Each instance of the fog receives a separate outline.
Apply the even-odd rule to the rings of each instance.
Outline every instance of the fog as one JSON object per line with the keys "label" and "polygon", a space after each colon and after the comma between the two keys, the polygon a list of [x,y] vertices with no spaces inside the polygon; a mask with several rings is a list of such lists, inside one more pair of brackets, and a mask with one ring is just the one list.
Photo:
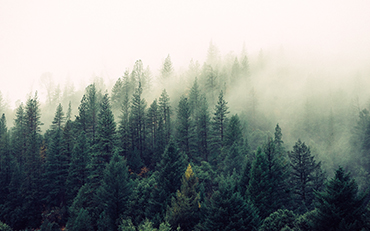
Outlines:
{"label": "fog", "polygon": [[[237,114],[247,121],[246,130],[252,146],[258,146],[253,141],[261,130],[261,138],[271,133],[278,122],[282,128],[286,146],[290,148],[299,138],[311,145],[316,155],[320,157],[325,167],[330,169],[349,160],[351,129],[355,126],[359,111],[370,106],[368,89],[370,78],[370,34],[368,26],[370,19],[370,3],[366,1],[237,1],[155,1],[77,1],[52,2],[48,1],[0,1],[0,86],[9,126],[13,125],[13,109],[37,91],[43,108],[43,131],[47,130],[55,111],[48,101],[59,92],[57,102],[62,101],[64,109],[72,102],[72,111],[75,115],[85,87],[95,81],[101,89],[110,93],[115,82],[127,70],[131,72],[136,60],[142,60],[144,68],[150,68],[151,90],[143,93],[148,105],[166,88],[175,109],[181,94],[188,94],[195,78],[202,79],[201,74],[205,63],[211,65],[216,72],[232,114]],[[232,82],[230,78],[236,57],[239,64],[245,55],[248,59],[249,75]],[[164,84],[159,81],[160,71],[168,54],[174,67],[172,79]],[[218,91],[207,95],[210,109],[213,110]],[[334,134],[335,148],[328,147],[328,134]],[[209,50],[213,46],[216,50],[214,59],[210,61]],[[191,63],[198,63],[198,68],[188,68]]]}

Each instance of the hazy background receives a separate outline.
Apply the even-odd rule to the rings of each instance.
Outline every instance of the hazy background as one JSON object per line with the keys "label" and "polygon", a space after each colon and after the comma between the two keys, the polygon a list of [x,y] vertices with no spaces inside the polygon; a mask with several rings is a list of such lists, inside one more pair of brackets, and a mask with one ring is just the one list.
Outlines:
{"label": "hazy background", "polygon": [[149,65],[155,78],[166,56],[170,53],[174,68],[187,67],[191,58],[203,64],[210,41],[218,47],[221,55],[232,53],[239,54],[244,44],[248,55],[252,57],[262,49],[267,52],[273,50],[288,53],[287,61],[292,61],[308,70],[312,67],[311,76],[318,69],[323,69],[327,73],[344,73],[340,78],[345,78],[345,73],[361,72],[365,68],[369,69],[370,53],[370,1],[363,0],[337,1],[314,0],[306,1],[283,0],[241,1],[169,1],[163,0],[145,1],[30,1],[0,0],[0,90],[13,109],[17,98],[24,102],[28,93],[38,90],[42,102],[46,94],[40,83],[40,78],[43,73],[50,72],[55,81],[63,85],[68,79],[74,83],[76,89],[83,89],[96,76],[103,77],[108,85],[114,83],[117,78],[123,75],[126,68],[130,68],[137,59],[141,59],[145,66]]}

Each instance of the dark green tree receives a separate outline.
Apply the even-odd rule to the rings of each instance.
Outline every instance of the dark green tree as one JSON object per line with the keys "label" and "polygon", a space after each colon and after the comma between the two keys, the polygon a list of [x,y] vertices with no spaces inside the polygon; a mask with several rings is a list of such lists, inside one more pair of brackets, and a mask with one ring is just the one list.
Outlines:
{"label": "dark green tree", "polygon": [[285,160],[281,158],[276,150],[273,140],[270,137],[265,145],[264,144],[263,150],[259,149],[257,150],[256,157],[253,163],[249,182],[248,193],[250,199],[260,212],[260,217],[263,219],[273,212],[286,206],[286,202],[290,197],[288,187],[288,167]]}
{"label": "dark green tree", "polygon": [[[133,151],[137,150],[139,154],[140,159],[144,161],[145,147],[145,141],[146,137],[145,130],[145,114],[146,102],[142,97],[142,90],[141,85],[139,82],[139,86],[135,91],[132,98],[131,111],[129,119],[130,121],[131,137],[132,147],[132,151]],[[127,164],[131,165],[130,162]]]}
{"label": "dark green tree", "polygon": [[42,138],[40,134],[41,130],[40,127],[42,124],[40,121],[40,110],[38,98],[37,99],[37,92],[34,97],[27,100],[25,111],[26,138],[26,142],[25,163],[24,168],[26,177],[22,186],[22,190],[24,194],[24,199],[23,208],[25,211],[24,217],[28,220],[24,224],[24,228],[28,227],[33,228],[38,228],[41,222],[41,213],[43,208],[41,201],[42,194],[40,188],[42,188],[41,184],[42,174],[42,161],[40,153],[40,149],[41,143]]}
{"label": "dark green tree", "polygon": [[158,102],[159,106],[160,114],[162,118],[162,121],[165,138],[165,144],[167,145],[171,136],[171,112],[170,99],[165,89],[162,92]]}
{"label": "dark green tree", "polygon": [[366,222],[366,216],[368,216],[365,201],[367,194],[358,195],[358,187],[354,179],[351,179],[349,172],[346,174],[343,168],[339,167],[336,171],[334,177],[330,180],[327,183],[324,191],[315,193],[318,202],[317,207],[317,213],[313,220],[314,222],[315,230],[335,231],[342,230],[366,230],[370,228]]}
{"label": "dark green tree", "polygon": [[121,108],[121,112],[118,129],[118,146],[120,149],[121,155],[125,156],[127,159],[129,151],[133,148],[131,147],[130,130],[129,116],[130,114],[130,105],[129,96],[126,90],[122,103]]}
{"label": "dark green tree", "polygon": [[[322,185],[324,179],[316,179],[314,174],[321,171],[321,162],[317,163],[313,156],[311,154],[310,148],[303,143],[299,139],[293,147],[293,151],[288,152],[291,164],[291,176],[292,190],[295,207],[298,211],[300,213],[313,209],[314,188],[319,189]],[[322,174],[319,174],[321,178],[323,177]],[[315,186],[314,182],[319,183]]]}
{"label": "dark green tree", "polygon": [[230,177],[225,178],[221,178],[219,185],[219,190],[215,192],[212,196],[210,200],[204,207],[204,211],[206,215],[203,222],[197,227],[200,230],[213,230],[218,231],[225,230],[257,230],[259,226],[260,221],[257,210],[250,202],[245,200],[235,189],[235,180]]}
{"label": "dark green tree", "polygon": [[99,206],[102,211],[101,216],[103,218],[102,213],[106,218],[104,224],[107,228],[103,230],[118,230],[118,220],[121,216],[126,215],[129,209],[129,199],[132,192],[132,184],[129,178],[129,175],[125,160],[116,152],[112,157],[110,162],[105,169],[102,184],[97,191],[96,196],[99,201]]}
{"label": "dark green tree", "polygon": [[234,115],[232,115],[228,123],[227,127],[225,131],[225,140],[224,144],[229,147],[235,143],[241,145],[239,146],[243,145],[243,138],[240,120],[238,115],[236,114]]}
{"label": "dark green tree", "polygon": [[71,162],[69,167],[67,179],[66,184],[66,193],[67,205],[69,206],[71,205],[79,190],[87,181],[88,171],[87,167],[90,160],[90,155],[85,133],[81,131],[81,135],[77,136],[77,141],[73,149],[71,158]]}
{"label": "dark green tree", "polygon": [[208,103],[206,98],[204,94],[200,96],[199,108],[197,109],[196,118],[195,129],[197,136],[196,135],[198,142],[198,154],[201,158],[203,160],[208,161],[210,145],[209,146],[210,136],[210,129],[211,125],[210,116],[208,109]]}
{"label": "dark green tree", "polygon": [[227,103],[224,99],[223,91],[221,90],[219,95],[217,104],[215,106],[215,110],[213,118],[213,128],[215,136],[215,141],[213,141],[217,143],[218,148],[222,148],[224,145],[224,133],[226,129],[226,120],[228,112],[229,114]]}
{"label": "dark green tree", "polygon": [[18,107],[15,112],[14,127],[12,128],[11,137],[11,147],[13,155],[16,159],[19,164],[22,165],[25,163],[26,141],[26,129],[25,112],[24,105],[21,103]]}
{"label": "dark green tree", "polygon": [[190,162],[193,161],[194,145],[194,132],[193,128],[190,114],[190,110],[187,98],[183,96],[180,99],[178,107],[177,118],[177,137],[180,151],[184,152],[188,157]]}
{"label": "dark green tree", "polygon": [[183,156],[182,156],[177,147],[172,137],[163,154],[160,162],[157,167],[158,170],[156,182],[157,182],[157,186],[153,190],[150,202],[150,213],[156,215],[156,217],[152,219],[154,222],[155,226],[158,226],[163,220],[166,213],[167,206],[170,205],[170,201],[180,187],[181,185],[181,178],[186,167]]}

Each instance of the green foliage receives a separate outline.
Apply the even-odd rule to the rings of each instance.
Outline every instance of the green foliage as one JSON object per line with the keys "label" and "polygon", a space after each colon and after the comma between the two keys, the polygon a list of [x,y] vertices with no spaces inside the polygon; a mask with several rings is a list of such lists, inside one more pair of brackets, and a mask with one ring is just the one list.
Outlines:
{"label": "green foliage", "polygon": [[250,202],[245,200],[240,194],[241,193],[235,191],[235,185],[234,180],[229,177],[227,178],[221,178],[219,185],[219,190],[214,193],[209,201],[205,206],[205,211],[206,215],[203,222],[196,228],[199,230],[213,230],[217,231],[238,230],[257,230],[260,222],[257,210]]}
{"label": "green foliage", "polygon": [[10,227],[6,224],[0,221],[0,231],[12,231],[11,227]]}
{"label": "green foliage", "polygon": [[224,99],[223,91],[221,90],[219,95],[217,104],[215,106],[215,110],[213,118],[213,127],[216,137],[217,142],[221,145],[221,148],[223,146],[224,142],[224,134],[226,127],[226,123],[225,121],[227,117],[228,112],[229,114],[227,103]]}
{"label": "green foliage", "polygon": [[194,128],[192,125],[190,110],[190,109],[187,98],[183,96],[180,99],[178,107],[177,118],[177,134],[179,146],[180,151],[185,153],[188,157],[190,162],[194,161],[193,160],[194,146],[195,146],[194,141]]}
{"label": "green foliage", "polygon": [[103,230],[117,230],[116,221],[122,216],[126,214],[129,209],[129,199],[132,192],[132,184],[129,179],[128,170],[126,165],[126,161],[116,153],[115,153],[110,162],[105,169],[102,184],[98,189],[96,193],[96,198],[99,204],[99,208],[103,210],[102,214],[105,216],[105,224],[107,227]]}
{"label": "green foliage", "polygon": [[292,229],[294,228],[294,222],[296,218],[295,214],[292,211],[284,209],[280,209],[272,213],[267,217],[264,220],[259,230],[262,231],[269,231],[284,230],[288,230],[283,228],[287,228]]}
{"label": "green foliage", "polygon": [[292,190],[294,197],[294,201],[300,213],[313,209],[313,201],[314,197],[313,193],[314,189],[320,189],[323,183],[324,179],[322,174],[314,174],[320,171],[321,166],[320,163],[316,163],[316,161],[311,154],[310,148],[303,144],[299,139],[293,147],[293,151],[289,152],[288,153],[290,159],[292,171],[291,180],[293,184]]}
{"label": "green foliage", "polygon": [[196,191],[196,187],[198,183],[198,180],[195,176],[193,172],[190,164],[189,164],[182,179],[181,190],[177,192],[176,198],[172,198],[171,207],[168,208],[166,218],[173,230],[180,226],[181,230],[188,231],[193,230],[194,226],[198,223],[199,219],[199,212],[200,206],[199,199],[199,195]]}
{"label": "green foliage", "polygon": [[234,115],[232,115],[228,123],[227,129],[225,131],[225,144],[226,146],[230,146],[236,143],[240,145],[244,144],[243,143],[243,138],[240,121],[238,115],[236,114]]}
{"label": "green foliage", "polygon": [[314,219],[314,223],[316,230],[328,230],[326,231],[335,230],[363,230],[366,226],[365,218],[368,216],[365,202],[366,194],[358,195],[358,187],[354,179],[351,179],[349,173],[346,174],[343,168],[340,167],[336,170],[334,178],[333,178],[327,182],[325,190],[322,192],[318,192],[315,194],[318,202],[317,207],[317,213]]}
{"label": "green foliage", "polygon": [[263,150],[259,149],[257,150],[256,157],[252,165],[251,173],[249,183],[248,191],[247,193],[255,206],[259,209],[261,218],[264,218],[273,212],[283,207],[284,205],[287,206],[286,201],[290,196],[287,189],[288,185],[287,181],[288,177],[287,166],[284,162],[275,148],[275,144],[271,138],[270,138],[263,148]]}

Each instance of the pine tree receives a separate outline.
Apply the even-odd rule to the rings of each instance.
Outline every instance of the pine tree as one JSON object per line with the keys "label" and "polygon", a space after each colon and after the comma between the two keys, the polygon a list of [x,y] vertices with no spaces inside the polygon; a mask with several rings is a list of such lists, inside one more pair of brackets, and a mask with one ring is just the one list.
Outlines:
{"label": "pine tree", "polygon": [[79,190],[87,181],[88,171],[87,167],[90,160],[90,155],[85,133],[81,131],[81,134],[76,138],[78,139],[73,149],[71,158],[71,162],[69,167],[68,174],[66,182],[66,193],[67,205],[71,205]]}
{"label": "pine tree", "polygon": [[162,156],[161,161],[157,166],[158,172],[156,181],[157,185],[154,189],[150,202],[151,206],[150,207],[152,211],[150,213],[154,214],[158,214],[155,219],[155,226],[159,225],[163,220],[167,207],[170,203],[170,198],[174,196],[176,192],[181,186],[181,178],[186,167],[183,157],[179,151],[173,139],[171,139],[164,152]]}
{"label": "pine tree", "polygon": [[163,64],[162,68],[160,72],[161,72],[161,80],[162,84],[166,83],[173,74],[174,70],[173,71],[173,66],[171,60],[170,55],[168,55],[165,60]]}
{"label": "pine tree", "polygon": [[183,96],[180,99],[178,107],[177,118],[177,137],[179,145],[180,151],[184,152],[188,157],[190,162],[193,161],[193,149],[194,144],[193,142],[194,136],[192,123],[190,115],[190,110],[187,98]]}
{"label": "pine tree", "polygon": [[211,123],[208,108],[208,103],[206,98],[204,95],[200,96],[199,109],[197,110],[196,121],[196,131],[198,143],[198,148],[199,156],[201,156],[203,160],[208,161],[209,153],[210,128]]}
{"label": "pine tree", "polygon": [[20,104],[16,110],[15,114],[16,113],[14,121],[14,127],[12,128],[11,137],[11,147],[13,155],[16,159],[19,164],[22,165],[25,163],[26,141],[26,128],[25,113],[23,104]]}
{"label": "pine tree", "polygon": [[121,157],[120,157],[116,151],[110,162],[105,169],[102,184],[95,194],[102,210],[106,217],[106,222],[107,230],[117,230],[118,227],[117,222],[120,217],[126,214],[129,208],[129,198],[132,191],[132,185],[129,178],[128,170],[126,165],[126,161]]}
{"label": "pine tree", "polygon": [[235,57],[234,62],[232,66],[231,73],[231,83],[234,84],[238,82],[241,72],[241,70],[238,59],[236,58],[238,57]]}
{"label": "pine tree", "polygon": [[263,150],[257,149],[256,158],[253,163],[249,182],[248,193],[247,193],[255,206],[259,209],[261,218],[263,219],[273,212],[282,208],[285,204],[286,200],[290,198],[288,191],[287,179],[288,179],[287,165],[284,164],[284,160],[280,158],[280,157],[276,150],[273,140],[270,137],[265,145],[264,144]]}
{"label": "pine tree", "polygon": [[121,107],[121,113],[118,130],[118,137],[119,143],[118,141],[118,146],[120,149],[121,155],[125,156],[127,159],[128,155],[128,152],[132,149],[130,139],[130,127],[129,120],[130,108],[130,104],[128,95],[127,91],[126,91]]}
{"label": "pine tree", "polygon": [[245,200],[235,189],[235,181],[231,176],[226,178],[221,178],[219,185],[219,189],[214,193],[204,209],[206,214],[204,221],[199,225],[198,229],[203,230],[227,231],[228,230],[257,230],[259,225],[260,221],[257,210],[250,202]]}
{"label": "pine tree", "polygon": [[192,230],[199,220],[199,212],[200,206],[199,199],[199,195],[196,191],[196,187],[198,183],[198,179],[195,177],[190,164],[189,164],[182,179],[181,192],[179,189],[177,192],[176,198],[172,198],[171,207],[167,211],[166,219],[172,227],[172,229],[176,229],[178,227],[185,231]]}
{"label": "pine tree", "polygon": [[136,89],[134,95],[133,93],[131,108],[130,120],[130,124],[132,144],[132,151],[133,151],[137,150],[139,154],[140,159],[144,160],[145,148],[145,141],[146,137],[145,130],[145,114],[146,102],[142,97],[142,89],[140,84],[139,82],[139,87]]}
{"label": "pine tree", "polygon": [[147,138],[149,153],[150,153],[149,164],[148,166],[153,169],[159,161],[160,160],[160,156],[163,152],[163,148],[162,148],[158,139],[162,138],[163,140],[163,137],[159,137],[159,131],[160,119],[159,110],[157,102],[156,98],[150,106],[147,113],[147,132],[148,140]]}
{"label": "pine tree", "polygon": [[243,145],[243,138],[240,121],[238,115],[236,114],[234,115],[232,115],[228,123],[227,128],[225,131],[225,146],[229,146],[229,147],[235,143],[241,145]]}
{"label": "pine tree", "polygon": [[[11,154],[9,139],[9,134],[7,130],[5,114],[2,114],[0,121],[0,206],[2,206],[5,202],[7,200],[7,196],[9,192],[9,188],[8,188],[11,181],[12,175],[13,170],[14,172],[13,165],[15,164],[13,156]],[[1,221],[1,216],[0,219]]]}
{"label": "pine tree", "polygon": [[41,142],[40,127],[42,123],[40,121],[40,115],[39,102],[37,98],[37,92],[34,97],[27,100],[25,111],[26,142],[25,161],[25,166],[24,166],[26,178],[23,184],[22,191],[23,191],[25,200],[23,204],[23,209],[27,212],[24,216],[28,219],[24,224],[24,228],[27,227],[35,228],[39,227],[41,220],[41,213],[42,209],[40,187],[41,189],[42,169],[42,161],[40,155],[40,146]]}
{"label": "pine tree", "polygon": [[65,119],[63,111],[63,108],[61,104],[58,104],[54,118],[52,122],[51,129],[52,127],[52,130],[62,129],[63,124]]}
{"label": "pine tree", "polygon": [[367,195],[366,194],[358,195],[358,187],[355,180],[351,179],[349,172],[346,174],[342,167],[340,167],[336,170],[334,178],[327,182],[325,190],[322,192],[316,192],[315,195],[318,201],[317,208],[317,213],[313,220],[314,222],[315,230],[323,230],[327,231],[336,230],[363,230],[370,228],[365,220],[368,215],[366,209],[365,199]]}
{"label": "pine tree", "polygon": [[165,89],[164,89],[161,94],[160,98],[159,99],[159,106],[160,114],[162,118],[165,138],[165,144],[167,145],[171,136],[171,119],[170,121],[171,112],[170,99]]}
{"label": "pine tree", "polygon": [[314,198],[313,191],[314,187],[320,187],[320,185],[314,185],[313,183],[314,181],[323,183],[323,179],[315,179],[314,173],[321,168],[320,163],[316,163],[315,158],[311,154],[310,148],[303,143],[299,140],[298,140],[293,147],[293,151],[288,152],[291,164],[291,170],[292,191],[294,198],[295,206],[298,210],[298,212],[304,212],[313,208],[313,204],[312,203]]}
{"label": "pine tree", "polygon": [[216,144],[216,149],[221,149],[224,145],[224,134],[226,126],[226,120],[228,112],[229,114],[227,103],[224,99],[223,91],[221,90],[219,95],[219,99],[215,107],[215,110],[213,118],[213,128],[215,136],[214,140],[215,146]]}
{"label": "pine tree", "polygon": [[196,77],[195,79],[192,87],[190,90],[189,95],[189,99],[188,101],[190,113],[193,119],[196,118],[196,111],[199,110],[200,102],[201,101],[200,98],[201,97],[198,82]]}

